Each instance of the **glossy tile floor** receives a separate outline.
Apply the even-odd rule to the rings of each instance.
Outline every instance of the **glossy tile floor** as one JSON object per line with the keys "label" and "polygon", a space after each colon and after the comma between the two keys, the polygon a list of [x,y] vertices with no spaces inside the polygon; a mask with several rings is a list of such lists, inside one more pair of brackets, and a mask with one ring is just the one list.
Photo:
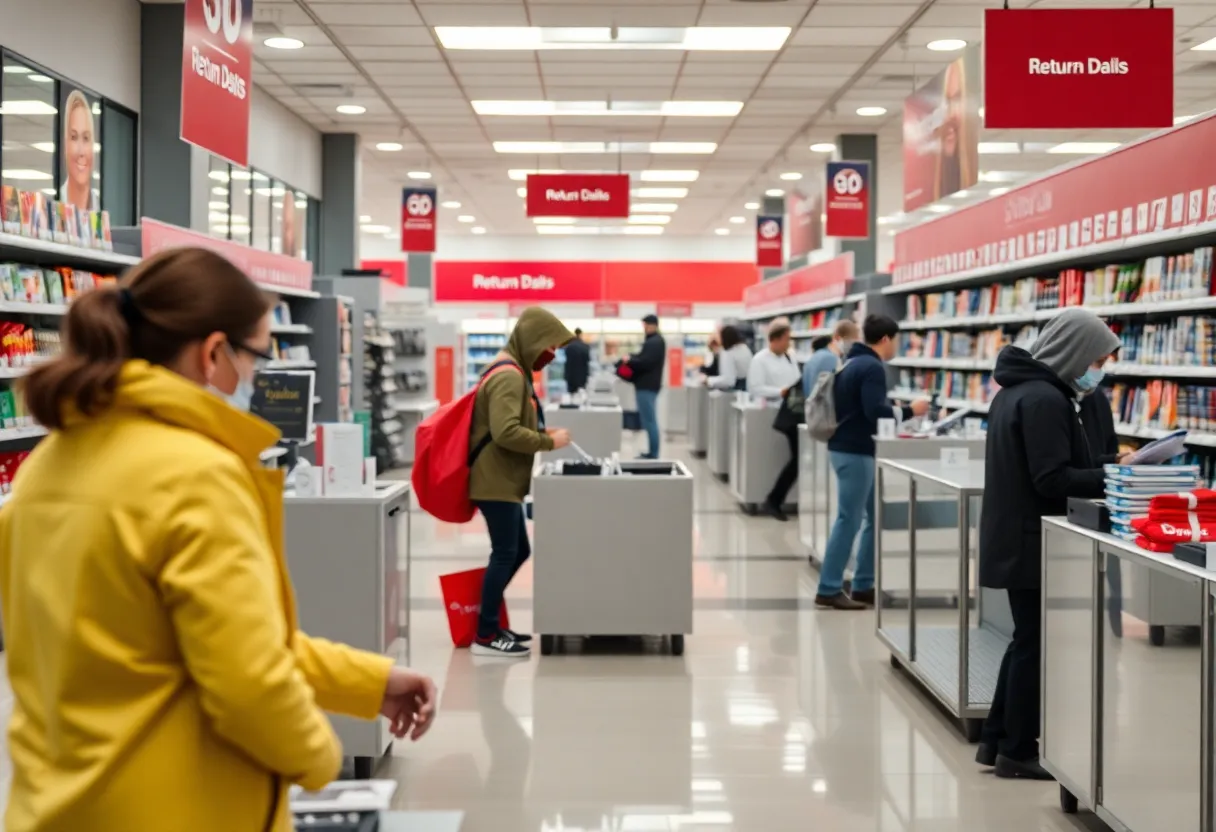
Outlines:
{"label": "glossy tile floor", "polygon": [[[464,812],[461,832],[660,832],[671,830],[763,832],[1044,832],[1102,828],[1091,816],[1066,817],[1059,811],[1056,785],[998,781],[975,766],[973,748],[904,676],[890,667],[887,654],[875,638],[873,613],[815,612],[812,602],[817,579],[801,551],[796,524],[743,516],[722,486],[678,444],[668,444],[663,455],[687,461],[696,475],[695,629],[682,659],[664,655],[657,639],[646,645],[602,645],[553,657],[476,663],[467,652],[452,650],[436,581],[440,574],[483,565],[489,546],[480,520],[460,528],[439,524],[419,513],[412,516],[412,662],[435,676],[443,691],[440,717],[433,731],[418,745],[398,746],[379,774],[400,780],[396,803],[406,810]],[[531,564],[520,573],[507,595],[516,628],[530,629]],[[0,677],[0,719],[6,724],[12,703],[6,680]],[[8,791],[8,755],[0,753],[0,805]]]}
{"label": "glossy tile floor", "polygon": [[[1060,813],[1056,785],[999,781],[973,764],[974,749],[902,674],[892,669],[874,634],[874,615],[814,611],[812,602],[817,582],[798,541],[797,524],[744,516],[721,484],[679,444],[667,444],[664,456],[686,460],[696,475],[695,631],[681,660],[662,653],[662,643],[572,646],[568,654],[513,662],[478,660],[451,648],[438,595],[438,575],[483,565],[489,545],[480,520],[458,529],[415,514],[412,526],[413,664],[435,675],[443,690],[441,718],[422,744],[399,748],[383,772],[399,779],[402,809],[465,811],[464,832],[605,832],[826,830],[833,832],[1039,832],[1102,828],[1092,817],[1071,818]],[[531,564],[507,592],[516,629],[530,629]]]}

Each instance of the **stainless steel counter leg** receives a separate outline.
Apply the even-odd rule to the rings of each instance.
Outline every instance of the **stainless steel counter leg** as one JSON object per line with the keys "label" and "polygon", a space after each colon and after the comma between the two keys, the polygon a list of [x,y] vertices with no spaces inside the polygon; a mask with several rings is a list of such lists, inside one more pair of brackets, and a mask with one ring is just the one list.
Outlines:
{"label": "stainless steel counter leg", "polygon": [[882,506],[883,482],[884,478],[882,466],[876,463],[875,482],[875,504],[873,508],[874,538],[875,600],[876,632],[881,631],[884,600],[882,574],[882,539],[883,535]]}
{"label": "stainless steel counter leg", "polygon": [[915,663],[917,656],[917,562],[916,558],[917,542],[917,481],[915,477],[909,477],[908,515],[909,563],[909,661]]}
{"label": "stainless steel counter leg", "polygon": [[970,635],[969,631],[970,595],[970,496],[965,492],[960,492],[958,509],[960,565],[959,570],[959,629],[958,694],[959,710],[969,742],[979,742],[983,723],[981,719],[968,717],[967,713],[970,708],[970,684],[969,671]]}
{"label": "stainless steel counter leg", "polygon": [[1214,820],[1213,811],[1213,725],[1214,707],[1213,696],[1216,692],[1213,686],[1213,666],[1216,641],[1213,629],[1214,621],[1213,585],[1205,583],[1202,588],[1201,612],[1201,674],[1203,694],[1201,698],[1200,728],[1201,732],[1200,781],[1201,785],[1200,828],[1204,832],[1212,832]]}

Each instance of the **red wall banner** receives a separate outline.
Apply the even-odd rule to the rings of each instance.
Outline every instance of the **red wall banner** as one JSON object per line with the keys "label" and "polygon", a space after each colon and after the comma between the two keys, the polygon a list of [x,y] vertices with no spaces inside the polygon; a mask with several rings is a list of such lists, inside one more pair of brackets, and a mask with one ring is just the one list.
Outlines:
{"label": "red wall banner", "polygon": [[407,286],[408,282],[406,261],[402,259],[395,260],[362,260],[359,267],[365,270],[379,270],[384,278],[397,285],[403,287]]}
{"label": "red wall banner", "polygon": [[791,259],[803,256],[823,246],[823,229],[824,193],[821,187],[816,186],[811,195],[804,194],[797,190],[791,191],[787,201],[787,232],[789,239],[789,255]]}
{"label": "red wall banner", "polygon": [[410,253],[433,253],[436,247],[437,221],[437,190],[432,187],[405,187],[402,192],[402,204],[401,237],[402,251]]}
{"label": "red wall banner", "polygon": [[870,163],[862,161],[828,162],[826,168],[827,178],[826,217],[825,228],[827,236],[845,238],[868,238],[870,234],[870,208],[871,194]]}
{"label": "red wall banner", "polygon": [[528,217],[553,217],[626,218],[630,215],[630,174],[569,173],[565,174],[528,174],[526,190],[526,212]]}
{"label": "red wall banner", "polygon": [[433,297],[436,302],[467,303],[591,303],[611,314],[595,313],[601,317],[618,317],[621,303],[670,303],[685,306],[694,303],[739,303],[745,288],[758,280],[756,266],[745,262],[515,262],[437,261],[434,266]]}
{"label": "red wall banner", "polygon": [[1031,257],[1073,251],[1085,246],[1216,222],[1216,137],[1216,117],[1206,117],[1028,183],[998,197],[981,202],[896,234],[894,241],[895,256],[894,283],[905,283],[948,275],[976,268],[1016,263]]}
{"label": "red wall banner", "polygon": [[763,268],[779,268],[784,264],[783,217],[758,215],[756,230],[756,265]]}
{"label": "red wall banner", "polygon": [[785,310],[806,304],[843,299],[847,291],[848,284],[854,276],[854,252],[847,252],[830,260],[806,266],[748,287],[744,293],[744,305],[748,312]]}
{"label": "red wall banner", "polygon": [[1082,9],[988,9],[985,13],[984,47],[985,127],[992,129],[1054,129],[1163,128],[1174,124],[1174,12],[1172,8],[1086,8]]}
{"label": "red wall banner", "polygon": [[967,50],[944,70],[905,99],[903,113],[904,211],[910,211],[977,184],[979,170],[978,147],[980,131],[980,62],[977,48]]}
{"label": "red wall banner", "polygon": [[180,133],[182,139],[243,167],[248,166],[249,129],[252,88],[253,24],[253,0],[186,0],[184,12]]}
{"label": "red wall banner", "polygon": [[684,387],[685,359],[685,351],[682,346],[668,347],[666,364],[668,375],[668,386],[674,388]]}
{"label": "red wall banner", "polygon": [[252,280],[267,287],[307,291],[311,289],[313,267],[311,262],[285,255],[263,251],[238,243],[219,239],[200,233],[170,225],[144,217],[140,219],[142,256],[146,258],[165,249],[190,246],[208,249],[223,256],[248,275]]}

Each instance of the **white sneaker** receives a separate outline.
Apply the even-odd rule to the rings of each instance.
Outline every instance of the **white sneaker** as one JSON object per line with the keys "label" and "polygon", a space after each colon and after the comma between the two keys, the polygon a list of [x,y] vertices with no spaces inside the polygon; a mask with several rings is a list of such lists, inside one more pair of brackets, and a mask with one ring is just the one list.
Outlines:
{"label": "white sneaker", "polygon": [[483,643],[475,640],[469,651],[474,655],[513,658],[527,658],[530,654],[531,650],[528,645],[515,640],[504,632],[500,632],[490,643]]}

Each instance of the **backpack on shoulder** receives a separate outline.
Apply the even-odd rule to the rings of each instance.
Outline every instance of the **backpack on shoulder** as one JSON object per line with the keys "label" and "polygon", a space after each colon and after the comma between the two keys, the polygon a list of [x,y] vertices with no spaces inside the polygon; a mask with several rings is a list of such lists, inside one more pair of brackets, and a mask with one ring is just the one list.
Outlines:
{"label": "backpack on shoulder", "polygon": [[816,440],[825,442],[831,439],[838,426],[835,403],[834,386],[836,378],[848,363],[847,359],[835,372],[821,374],[805,404],[805,422],[809,435]]}
{"label": "backpack on shoulder", "polygon": [[440,520],[452,523],[465,523],[474,517],[476,509],[469,497],[469,478],[472,465],[491,440],[489,433],[470,448],[470,437],[476,397],[482,383],[497,373],[512,370],[522,375],[523,371],[514,361],[504,360],[491,365],[481,377],[475,387],[462,396],[443,406],[420,423],[415,433],[415,460],[411,475],[412,490],[417,503],[427,513]]}

